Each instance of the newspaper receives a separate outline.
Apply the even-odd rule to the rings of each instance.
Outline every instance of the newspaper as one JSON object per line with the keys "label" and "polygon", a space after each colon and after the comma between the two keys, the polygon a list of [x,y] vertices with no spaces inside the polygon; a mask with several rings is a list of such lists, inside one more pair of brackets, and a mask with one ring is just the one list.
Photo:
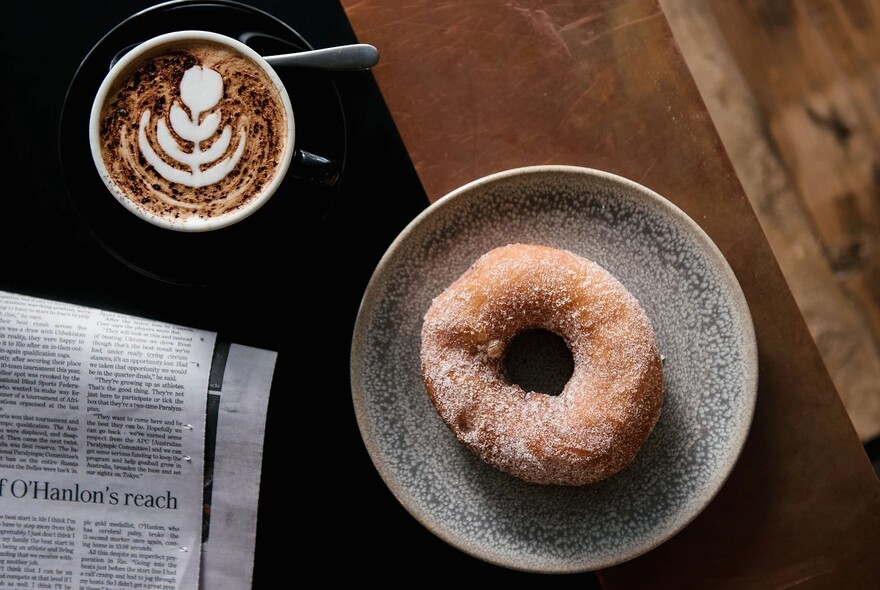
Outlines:
{"label": "newspaper", "polygon": [[[218,342],[216,333],[100,310],[0,291],[0,588],[42,588],[58,590],[183,589],[208,588],[250,588],[265,415],[276,353]],[[221,560],[235,554],[235,567],[225,567]],[[221,572],[216,584],[206,581]]]}

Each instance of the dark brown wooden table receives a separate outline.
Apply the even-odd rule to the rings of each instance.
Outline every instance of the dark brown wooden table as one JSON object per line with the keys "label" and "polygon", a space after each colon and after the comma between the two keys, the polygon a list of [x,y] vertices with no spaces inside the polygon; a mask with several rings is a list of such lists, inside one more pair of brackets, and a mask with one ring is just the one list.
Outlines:
{"label": "dark brown wooden table", "polygon": [[698,518],[669,541],[646,554],[597,574],[606,588],[880,588],[880,484],[848,418],[686,66],[660,6],[655,0],[510,1],[506,0],[342,0],[342,4],[359,40],[377,45],[382,55],[374,74],[430,202],[468,181],[504,169],[533,164],[572,164],[608,170],[640,182],[670,199],[700,224],[722,251],[739,279],[751,309],[759,346],[760,378],[756,415],[742,456],[721,492]]}

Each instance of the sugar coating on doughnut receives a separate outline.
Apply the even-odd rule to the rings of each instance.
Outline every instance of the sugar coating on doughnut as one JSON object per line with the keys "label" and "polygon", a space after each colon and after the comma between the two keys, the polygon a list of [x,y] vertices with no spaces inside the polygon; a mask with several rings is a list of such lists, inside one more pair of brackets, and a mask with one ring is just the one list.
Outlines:
{"label": "sugar coating on doughnut", "polygon": [[[480,458],[499,469],[527,481],[542,484],[581,485],[602,480],[620,471],[635,457],[658,420],[663,398],[662,366],[651,322],[637,300],[620,282],[599,265],[569,251],[531,244],[513,244],[488,251],[433,301],[424,319],[421,337],[421,366],[425,387],[440,417],[458,438]],[[574,373],[558,397],[525,390],[505,378],[504,351],[516,333],[540,327],[558,334],[567,343],[574,360]]]}

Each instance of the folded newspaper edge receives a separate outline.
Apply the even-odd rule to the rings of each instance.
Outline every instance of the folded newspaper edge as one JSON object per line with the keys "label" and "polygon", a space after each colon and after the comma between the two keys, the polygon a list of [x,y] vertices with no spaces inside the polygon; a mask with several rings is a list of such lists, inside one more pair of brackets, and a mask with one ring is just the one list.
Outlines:
{"label": "folded newspaper edge", "polygon": [[219,340],[214,332],[49,299],[0,291],[0,586],[90,590],[203,588],[210,589],[248,589],[252,584],[261,470],[267,407],[278,353]]}

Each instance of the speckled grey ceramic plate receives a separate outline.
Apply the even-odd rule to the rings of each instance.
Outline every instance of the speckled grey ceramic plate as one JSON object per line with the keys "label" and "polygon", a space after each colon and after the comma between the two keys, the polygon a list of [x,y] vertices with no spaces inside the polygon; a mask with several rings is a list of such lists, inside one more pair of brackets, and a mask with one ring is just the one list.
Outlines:
{"label": "speckled grey ceramic plate", "polygon": [[[638,556],[670,538],[700,513],[722,486],[739,455],[751,424],[757,389],[757,353],[752,321],[741,289],[725,258],[698,225],[670,202],[645,187],[609,173],[569,166],[538,166],[504,171],[462,186],[429,207],[400,234],[379,263],[366,290],[354,330],[351,361],[352,398],[361,433],[372,460],[392,493],[419,522],[450,544],[480,559],[513,569],[540,572],[578,572],[607,567]],[[634,461],[619,473],[599,483],[579,488],[530,485],[482,463],[454,438],[432,407],[420,377],[420,328],[430,301],[489,249],[514,242],[536,243],[564,248],[596,261],[617,277],[640,301],[654,324],[664,361],[665,397],[660,420]]]}

